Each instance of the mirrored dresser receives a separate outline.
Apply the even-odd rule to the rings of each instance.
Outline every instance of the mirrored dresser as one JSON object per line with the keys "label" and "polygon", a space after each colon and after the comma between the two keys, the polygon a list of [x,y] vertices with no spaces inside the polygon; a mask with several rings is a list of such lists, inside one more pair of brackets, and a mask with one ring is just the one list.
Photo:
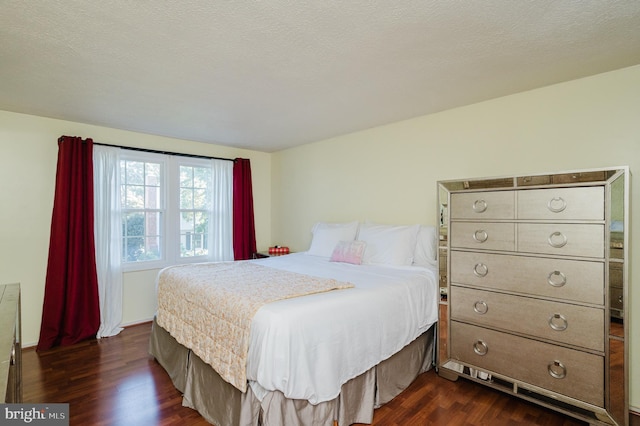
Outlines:
{"label": "mirrored dresser", "polygon": [[22,402],[22,376],[21,319],[20,284],[7,284],[5,285],[0,285],[0,402],[5,403],[18,403]]}
{"label": "mirrored dresser", "polygon": [[592,424],[628,425],[629,421],[628,404],[628,329],[625,319],[628,291],[629,171],[626,167],[532,175],[438,181],[440,225],[439,255],[441,292],[437,369],[440,375],[452,380],[462,377],[570,415]]}

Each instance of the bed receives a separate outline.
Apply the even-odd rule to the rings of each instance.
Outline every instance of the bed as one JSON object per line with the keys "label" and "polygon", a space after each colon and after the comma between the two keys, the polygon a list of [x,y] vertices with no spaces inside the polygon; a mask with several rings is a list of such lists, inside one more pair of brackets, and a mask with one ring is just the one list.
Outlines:
{"label": "bed", "polygon": [[[204,418],[216,426],[239,425],[343,425],[372,422],[374,409],[388,402],[403,390],[421,373],[430,369],[433,364],[435,326],[439,293],[435,257],[436,243],[434,227],[363,224],[352,223],[321,223],[314,226],[311,246],[306,252],[249,261],[210,265],[192,265],[166,268],[158,276],[159,309],[152,326],[150,352],[168,373],[177,389],[183,393],[183,405],[196,409]],[[230,374],[227,368],[228,358],[233,362],[245,352],[241,344],[233,345],[241,354],[230,356],[202,342],[213,339],[190,334],[193,328],[207,329],[206,320],[198,316],[196,304],[210,307],[193,278],[194,274],[206,276],[213,267],[217,269],[239,268],[245,274],[257,275],[270,282],[296,277],[317,281],[325,286],[321,290],[298,296],[285,296],[254,307],[247,328],[246,359],[241,360],[241,376]],[[176,299],[197,300],[180,307]],[[218,312],[211,316],[222,315],[223,321],[237,323]],[[277,287],[286,287],[286,283],[278,281]],[[229,306],[239,306],[236,300]]]}

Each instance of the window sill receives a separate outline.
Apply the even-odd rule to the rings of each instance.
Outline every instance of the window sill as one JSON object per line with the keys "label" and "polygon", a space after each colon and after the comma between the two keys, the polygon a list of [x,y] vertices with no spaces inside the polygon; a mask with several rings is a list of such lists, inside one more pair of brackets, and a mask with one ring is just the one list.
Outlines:
{"label": "window sill", "polygon": [[130,272],[134,272],[150,270],[159,270],[169,266],[181,265],[195,263],[211,262],[210,258],[202,256],[194,257],[182,258],[173,262],[167,261],[156,261],[134,262],[127,263],[123,264],[122,268],[124,273]]}

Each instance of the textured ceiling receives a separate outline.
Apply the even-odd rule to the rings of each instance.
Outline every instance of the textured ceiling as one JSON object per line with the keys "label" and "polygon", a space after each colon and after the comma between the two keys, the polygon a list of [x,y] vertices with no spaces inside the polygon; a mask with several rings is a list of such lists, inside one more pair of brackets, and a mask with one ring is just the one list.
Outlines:
{"label": "textured ceiling", "polygon": [[0,0],[0,109],[141,132],[252,149],[269,152],[330,137],[640,63],[640,0],[405,0],[295,1],[273,0],[236,2],[226,1],[78,0]]}

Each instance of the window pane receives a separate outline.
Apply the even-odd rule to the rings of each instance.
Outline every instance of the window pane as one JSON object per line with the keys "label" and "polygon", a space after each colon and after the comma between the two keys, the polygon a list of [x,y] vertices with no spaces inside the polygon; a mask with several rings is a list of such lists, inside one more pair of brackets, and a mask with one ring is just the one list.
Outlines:
{"label": "window pane", "polygon": [[129,213],[124,215],[124,229],[123,234],[130,237],[133,236],[144,236],[144,215],[141,213]]}
{"label": "window pane", "polygon": [[144,214],[140,213],[129,213],[124,216],[123,220],[124,234],[122,255],[125,261],[129,262],[133,262],[137,261],[141,254],[144,253]]}
{"label": "window pane", "polygon": [[156,260],[161,259],[161,238],[158,236],[151,237],[146,237],[146,245],[144,254],[144,258],[139,260]]}
{"label": "window pane", "polygon": [[124,244],[123,250],[123,254],[124,260],[130,262],[137,261],[144,251],[144,237],[128,237],[123,239]]}
{"label": "window pane", "polygon": [[130,209],[135,208],[144,208],[144,186],[130,185],[132,186],[127,185],[124,192],[126,195],[124,208]]}
{"label": "window pane", "polygon": [[181,229],[184,229],[185,227],[190,230],[192,229],[194,220],[194,212],[192,211],[181,211],[180,216],[181,214]]}
{"label": "window pane", "polygon": [[157,260],[161,258],[161,253],[160,246],[161,238],[157,236],[152,237],[133,237],[124,239],[124,257],[125,261],[130,262]]}
{"label": "window pane", "polygon": [[195,231],[194,224],[195,226],[194,216],[194,212],[181,212],[180,233],[180,256],[183,257],[195,256],[194,245],[194,237]]}
{"label": "window pane", "polygon": [[210,186],[211,176],[211,168],[205,167],[193,167],[194,175],[194,182],[193,186],[196,188],[207,188]]}
{"label": "window pane", "polygon": [[192,187],[193,177],[193,168],[188,166],[180,166],[180,187],[185,188]]}
{"label": "window pane", "polygon": [[148,212],[144,214],[146,218],[145,229],[145,235],[150,236],[157,236],[161,235],[161,212]]}
{"label": "window pane", "polygon": [[125,184],[130,185],[134,184],[137,185],[144,185],[144,162],[132,161],[125,161],[126,165]]}
{"label": "window pane", "polygon": [[181,257],[199,256],[208,254],[207,246],[208,230],[208,216],[206,212],[210,207],[211,203],[210,189],[212,172],[210,167],[180,166],[180,207],[181,211],[180,234],[180,239]]}
{"label": "window pane", "polygon": [[207,243],[208,215],[206,212],[183,212],[181,216],[183,218],[182,223],[185,227],[181,227],[181,257],[199,256],[208,255]]}
{"label": "window pane", "polygon": [[157,163],[145,163],[145,184],[148,186],[160,186],[160,173],[161,165]]}
{"label": "window pane", "polygon": [[195,215],[194,222],[195,222],[194,226],[195,232],[200,233],[206,234],[207,233],[208,221],[208,216],[207,212],[196,212]]}
{"label": "window pane", "polygon": [[145,208],[150,209],[157,209],[161,208],[161,202],[160,198],[161,194],[161,188],[152,186],[146,186],[145,189]]}
{"label": "window pane", "polygon": [[186,232],[181,234],[180,245],[181,243],[181,257],[203,256],[208,254],[208,251],[206,247],[206,235],[195,233],[190,232]]}
{"label": "window pane", "polygon": [[161,258],[161,222],[162,216],[161,212],[130,212],[123,215],[123,260],[127,262],[134,262],[150,260],[157,260]]}
{"label": "window pane", "polygon": [[194,247],[194,253],[197,257],[198,256],[206,255],[207,253],[206,247],[204,245],[204,235],[200,234],[194,234],[194,239],[193,243]]}
{"label": "window pane", "polygon": [[207,209],[209,205],[209,191],[206,189],[194,189],[194,199],[193,208],[198,209]]}
{"label": "window pane", "polygon": [[185,233],[181,233],[180,238],[180,257],[189,257],[194,256],[194,254],[192,242],[192,238],[193,234],[189,232]]}
{"label": "window pane", "polygon": [[180,209],[192,209],[193,207],[193,190],[188,188],[181,188],[180,191]]}

